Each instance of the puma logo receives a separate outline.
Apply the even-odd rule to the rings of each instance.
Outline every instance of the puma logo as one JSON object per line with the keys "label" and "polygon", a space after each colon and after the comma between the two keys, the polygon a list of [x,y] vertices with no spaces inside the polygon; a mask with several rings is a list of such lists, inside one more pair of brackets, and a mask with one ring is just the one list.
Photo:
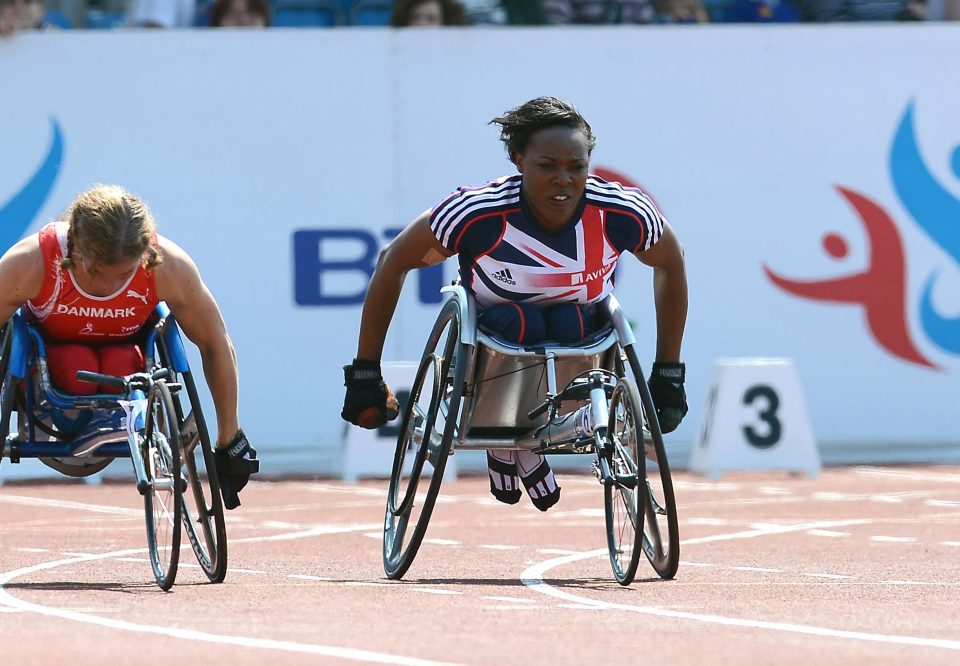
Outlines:
{"label": "puma logo", "polygon": [[128,297],[136,298],[140,300],[146,305],[147,303],[147,295],[142,295],[135,291],[136,290],[129,289],[126,294],[127,298]]}

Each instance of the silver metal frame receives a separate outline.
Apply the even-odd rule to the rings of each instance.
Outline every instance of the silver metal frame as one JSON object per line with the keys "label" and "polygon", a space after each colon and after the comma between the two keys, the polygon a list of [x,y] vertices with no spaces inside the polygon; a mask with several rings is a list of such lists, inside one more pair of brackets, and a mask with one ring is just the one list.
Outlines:
{"label": "silver metal frame", "polygon": [[[575,453],[591,453],[594,438],[579,437],[570,427],[560,427],[562,417],[590,401],[594,410],[593,421],[598,427],[606,427],[606,395],[603,388],[563,414],[552,413],[550,409],[531,420],[529,413],[546,400],[553,398],[577,376],[602,367],[618,343],[622,348],[636,343],[634,334],[616,298],[612,294],[598,304],[601,316],[611,324],[579,347],[553,343],[526,345],[510,343],[477,329],[477,306],[472,295],[462,285],[452,285],[441,290],[457,302],[460,312],[460,342],[465,352],[459,362],[466,362],[465,385],[451,450],[526,450]],[[604,387],[611,390],[615,384],[607,380]]]}

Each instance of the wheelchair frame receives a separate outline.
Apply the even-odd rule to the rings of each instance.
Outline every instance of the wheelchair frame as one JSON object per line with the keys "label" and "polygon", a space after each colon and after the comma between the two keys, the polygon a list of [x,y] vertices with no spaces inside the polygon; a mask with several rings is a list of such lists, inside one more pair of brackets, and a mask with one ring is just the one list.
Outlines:
{"label": "wheelchair frame", "polygon": [[[170,589],[176,574],[176,560],[159,565],[155,536],[157,519],[151,517],[153,486],[151,459],[143,457],[141,450],[157,437],[150,430],[150,417],[142,429],[117,427],[123,400],[147,400],[147,415],[164,415],[153,419],[168,431],[162,435],[176,444],[168,450],[162,464],[175,467],[181,482],[173,484],[175,491],[171,540],[175,540],[178,554],[181,521],[202,570],[211,582],[222,582],[227,572],[227,544],[224,512],[211,444],[195,383],[176,322],[165,303],[158,303],[152,318],[131,341],[143,340],[146,372],[122,378],[79,372],[77,378],[120,386],[125,394],[68,395],[55,387],[50,379],[43,336],[28,320],[27,312],[22,306],[2,329],[0,352],[0,454],[16,464],[23,458],[87,458],[92,464],[80,469],[60,463],[48,465],[68,475],[85,476],[102,470],[115,458],[131,458],[140,494],[144,496],[148,538],[155,578],[162,589]],[[52,422],[56,410],[92,411],[94,428],[76,434],[62,433],[44,424],[44,418]],[[12,413],[18,413],[17,432],[10,433]],[[186,403],[180,393],[186,388]],[[37,437],[42,432],[48,439]]]}
{"label": "wheelchair frame", "polygon": [[[615,577],[624,586],[633,581],[642,550],[661,578],[674,578],[679,563],[679,539],[674,491],[662,435],[637,355],[635,335],[613,294],[597,305],[610,325],[573,346],[548,343],[529,346],[509,343],[476,327],[477,307],[473,296],[458,284],[441,290],[448,294],[427,343],[403,414],[387,499],[383,549],[384,571],[389,578],[401,578],[412,563],[426,530],[441,484],[446,457],[458,450],[522,450],[545,454],[594,454],[593,471],[604,488],[608,548]],[[578,433],[562,404],[571,402],[591,409],[593,426],[591,433]],[[426,470],[432,474],[420,508],[417,488]]]}

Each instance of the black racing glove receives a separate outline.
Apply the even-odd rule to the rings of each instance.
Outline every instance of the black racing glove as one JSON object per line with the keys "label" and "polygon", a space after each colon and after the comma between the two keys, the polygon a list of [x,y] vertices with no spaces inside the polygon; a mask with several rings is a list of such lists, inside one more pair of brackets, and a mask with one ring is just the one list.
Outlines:
{"label": "black racing glove", "polygon": [[681,363],[668,363],[654,362],[648,384],[662,433],[668,433],[676,429],[688,411],[688,407],[684,388],[685,374],[685,365]]}
{"label": "black racing glove", "polygon": [[231,510],[240,506],[239,493],[247,484],[251,475],[259,472],[259,462],[256,451],[249,443],[241,428],[227,447],[217,448],[214,453],[215,464],[225,508]]}
{"label": "black racing glove", "polygon": [[382,377],[380,363],[376,361],[354,359],[352,365],[343,366],[346,390],[344,404],[341,415],[344,420],[367,429],[375,429],[396,418],[399,412],[399,406],[393,391],[387,386]]}

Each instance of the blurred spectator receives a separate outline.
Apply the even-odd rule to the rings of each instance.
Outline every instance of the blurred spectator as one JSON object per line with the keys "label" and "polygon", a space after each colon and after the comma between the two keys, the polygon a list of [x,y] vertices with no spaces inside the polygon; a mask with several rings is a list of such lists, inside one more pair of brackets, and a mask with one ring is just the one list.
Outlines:
{"label": "blurred spectator", "polygon": [[261,28],[270,26],[270,10],[267,0],[217,0],[213,3],[210,13],[209,26],[214,27],[232,27]]}
{"label": "blurred spectator", "polygon": [[709,16],[700,0],[540,0],[545,14],[546,22],[550,24],[645,24],[657,22],[674,23],[709,23]]}
{"label": "blurred spectator", "polygon": [[797,22],[801,20],[800,13],[790,0],[734,0],[724,9],[720,20],[724,22],[741,23],[780,23]]}
{"label": "blurred spectator", "polygon": [[126,24],[133,27],[156,28],[174,28],[191,27],[194,22],[194,17],[196,10],[196,0],[132,0],[128,10]]}
{"label": "blurred spectator", "polygon": [[45,10],[41,0],[0,0],[0,36],[7,36],[19,31],[39,30],[56,27],[44,21]]}
{"label": "blurred spectator", "polygon": [[465,10],[467,19],[470,24],[481,25],[488,24],[507,24],[508,15],[505,6],[508,3],[498,0],[460,0]]}
{"label": "blurred spectator", "polygon": [[468,25],[465,10],[462,4],[456,0],[396,0],[391,18],[391,26],[396,27],[434,27]]}
{"label": "blurred spectator", "polygon": [[854,22],[877,21],[909,21],[925,19],[926,8],[924,0],[793,0],[804,21],[813,22]]}

